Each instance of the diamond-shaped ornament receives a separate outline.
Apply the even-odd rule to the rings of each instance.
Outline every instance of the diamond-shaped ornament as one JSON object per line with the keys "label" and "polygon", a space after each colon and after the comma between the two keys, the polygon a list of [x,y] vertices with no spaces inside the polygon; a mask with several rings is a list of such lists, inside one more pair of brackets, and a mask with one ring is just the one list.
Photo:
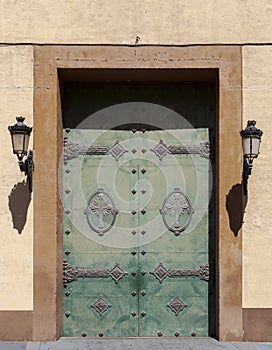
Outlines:
{"label": "diamond-shaped ornament", "polygon": [[111,153],[114,158],[115,158],[117,162],[121,156],[125,153],[129,151],[125,150],[123,146],[121,145],[120,144],[118,140],[115,143],[110,149],[108,153]]}
{"label": "diamond-shaped ornament", "polygon": [[183,311],[184,308],[188,306],[178,297],[180,296],[176,296],[170,303],[166,305],[166,306],[170,308],[173,313],[176,315],[174,316],[178,316],[181,311]]}
{"label": "diamond-shaped ornament", "polygon": [[110,272],[110,275],[112,278],[116,283],[121,279],[124,278],[122,277],[128,274],[128,273],[123,270],[117,263],[112,269]]}
{"label": "diamond-shaped ornament", "polygon": [[161,284],[162,282],[168,275],[168,271],[163,265],[163,263],[160,263],[156,269],[152,272],[149,272],[153,275],[158,279]]}
{"label": "diamond-shaped ornament", "polygon": [[162,160],[166,155],[166,154],[170,153],[169,149],[168,148],[164,143],[163,140],[160,140],[159,144],[154,147],[155,148],[150,150],[152,151],[157,155],[160,160]]}
{"label": "diamond-shaped ornament", "polygon": [[96,310],[101,317],[108,309],[112,307],[112,305],[108,303],[107,302],[101,295],[92,305],[89,305]]}

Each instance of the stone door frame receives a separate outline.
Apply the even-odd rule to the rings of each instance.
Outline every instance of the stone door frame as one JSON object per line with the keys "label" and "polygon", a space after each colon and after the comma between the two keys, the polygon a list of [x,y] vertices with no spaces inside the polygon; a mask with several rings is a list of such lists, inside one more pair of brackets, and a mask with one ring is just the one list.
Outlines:
{"label": "stone door frame", "polygon": [[[216,280],[217,290],[217,326],[216,337],[221,340],[243,340],[242,295],[242,245],[241,230],[237,236],[231,231],[226,206],[226,196],[233,185],[241,182],[241,142],[239,132],[242,127],[241,68],[241,48],[237,46],[194,46],[190,47],[152,46],[69,46],[58,45],[50,46],[34,46],[34,144],[35,166],[33,199],[34,203],[34,309],[31,317],[32,327],[32,339],[39,341],[57,340],[62,334],[62,208],[59,192],[62,187],[58,176],[62,153],[62,140],[61,81],[66,78],[73,81],[86,80],[107,80],[112,73],[113,80],[129,74],[136,79],[142,76],[142,80],[160,80],[165,71],[169,80],[186,81],[216,80],[218,94],[217,123],[216,127],[217,139],[216,149],[217,163],[216,179],[217,193],[216,205],[217,249]],[[136,70],[140,70],[142,74],[135,75]]]}

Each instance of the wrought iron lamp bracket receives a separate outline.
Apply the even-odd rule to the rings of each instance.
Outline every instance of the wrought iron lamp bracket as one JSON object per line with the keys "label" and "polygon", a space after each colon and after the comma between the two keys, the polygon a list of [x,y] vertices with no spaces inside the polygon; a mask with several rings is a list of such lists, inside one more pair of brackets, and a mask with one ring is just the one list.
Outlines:
{"label": "wrought iron lamp bracket", "polygon": [[24,172],[25,176],[27,176],[27,182],[29,187],[29,191],[32,192],[32,180],[34,168],[33,155],[33,151],[31,150],[30,149],[26,161],[20,160],[18,162],[20,169],[21,172]]}
{"label": "wrought iron lamp bracket", "polygon": [[247,196],[248,192],[248,183],[249,175],[251,175],[253,166],[253,160],[248,160],[247,157],[244,156],[243,159],[243,176],[242,174],[243,180],[243,191],[245,196]]}

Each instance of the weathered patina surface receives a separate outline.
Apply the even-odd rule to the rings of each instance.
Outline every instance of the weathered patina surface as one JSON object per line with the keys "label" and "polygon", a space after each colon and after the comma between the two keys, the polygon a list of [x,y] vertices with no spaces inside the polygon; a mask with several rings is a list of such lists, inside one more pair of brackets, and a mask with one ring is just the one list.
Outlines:
{"label": "weathered patina surface", "polygon": [[[209,182],[209,144],[208,131],[204,129],[149,131],[110,130],[64,130],[65,145],[64,153],[63,192],[64,218],[64,257],[63,334],[69,336],[187,336],[195,335],[202,336],[208,335],[208,289],[209,277],[208,234]],[[176,146],[183,150],[179,153],[167,151],[162,145]],[[199,150],[202,148],[205,143],[205,158]]]}

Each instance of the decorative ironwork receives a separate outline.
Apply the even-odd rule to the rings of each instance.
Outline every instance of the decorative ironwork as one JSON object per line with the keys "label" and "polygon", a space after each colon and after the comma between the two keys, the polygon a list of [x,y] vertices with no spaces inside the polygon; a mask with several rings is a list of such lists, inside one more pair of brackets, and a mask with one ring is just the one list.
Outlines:
{"label": "decorative ironwork", "polygon": [[[88,205],[84,212],[86,216],[88,224],[93,231],[97,232],[99,236],[103,236],[104,233],[108,231],[113,227],[118,211],[115,206],[113,199],[102,189],[97,189],[99,190],[92,194],[88,201]],[[105,222],[104,217],[108,217],[109,215],[113,216],[109,222]]]}
{"label": "decorative ironwork", "polygon": [[116,140],[115,144],[112,146],[82,146],[78,144],[70,142],[65,137],[64,142],[64,161],[67,161],[77,157],[81,155],[106,155],[110,154],[118,161],[121,156],[128,151],[124,149],[124,147],[120,144],[118,140]]}
{"label": "decorative ironwork", "polygon": [[176,268],[166,269],[166,267],[162,264],[164,263],[159,263],[158,267],[152,272],[149,273],[153,275],[159,280],[160,283],[164,282],[163,281],[166,277],[173,278],[189,278],[187,277],[199,278],[200,280],[209,281],[209,264],[202,265],[196,268]]}
{"label": "decorative ironwork", "polygon": [[84,268],[80,268],[76,266],[70,264],[65,260],[64,259],[63,266],[63,284],[65,287],[69,283],[76,281],[80,278],[107,278],[111,277],[117,284],[125,275],[129,274],[126,272],[117,264],[111,269],[106,269]]}
{"label": "decorative ironwork", "polygon": [[168,146],[164,143],[162,139],[161,139],[157,145],[152,149],[149,149],[154,152],[159,159],[161,160],[168,154],[190,154],[199,155],[204,158],[209,159],[210,149],[210,147],[209,142],[202,142],[197,145],[186,145]]}
{"label": "decorative ironwork", "polygon": [[92,305],[89,305],[93,308],[98,312],[99,316],[102,316],[108,309],[112,307],[112,305],[107,302],[101,295]]}
{"label": "decorative ironwork", "polygon": [[187,305],[180,299],[178,295],[167,305],[165,305],[171,309],[171,311],[176,315],[174,316],[178,316],[180,312],[184,310],[188,305]]}
{"label": "decorative ironwork", "polygon": [[[177,235],[183,231],[189,226],[191,219],[192,215],[194,211],[189,197],[178,188],[175,188],[174,191],[169,194],[164,201],[161,209],[160,210],[160,214],[162,215],[163,221],[165,225],[169,230]],[[171,223],[173,216],[174,218],[174,223]],[[182,219],[186,214],[187,218],[186,217]]]}

